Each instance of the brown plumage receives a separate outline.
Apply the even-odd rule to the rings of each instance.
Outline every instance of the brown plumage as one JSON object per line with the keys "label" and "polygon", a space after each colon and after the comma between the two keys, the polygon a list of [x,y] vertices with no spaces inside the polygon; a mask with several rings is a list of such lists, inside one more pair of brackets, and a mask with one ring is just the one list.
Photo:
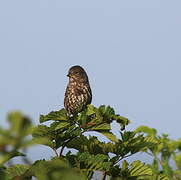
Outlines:
{"label": "brown plumage", "polygon": [[68,72],[69,82],[65,93],[64,104],[66,111],[70,114],[74,115],[80,112],[85,109],[86,105],[90,104],[92,100],[92,94],[91,89],[89,83],[88,77],[84,69],[80,66],[76,65],[76,66],[71,67]]}

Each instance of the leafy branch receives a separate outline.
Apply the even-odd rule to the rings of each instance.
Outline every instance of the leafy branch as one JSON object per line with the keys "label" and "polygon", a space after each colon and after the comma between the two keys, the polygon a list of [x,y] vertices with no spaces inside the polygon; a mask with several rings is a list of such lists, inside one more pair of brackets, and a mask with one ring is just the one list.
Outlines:
{"label": "leafy branch", "polygon": [[[9,129],[0,128],[0,179],[7,180],[13,179],[28,180],[35,178],[39,180],[71,180],[92,179],[94,175],[97,171],[102,172],[100,179],[133,180],[131,179],[140,180],[168,180],[170,179],[181,180],[181,139],[173,140],[169,139],[168,135],[159,135],[155,129],[144,126],[139,127],[133,131],[125,131],[126,127],[129,123],[128,119],[115,113],[114,109],[109,106],[103,105],[97,108],[89,104],[84,111],[74,116],[69,116],[64,109],[53,111],[45,115],[40,115],[40,125],[33,126],[29,118],[18,112],[13,112],[8,115]],[[25,150],[29,147],[38,144],[40,144],[52,149],[56,156],[48,160],[39,160],[32,163],[26,156]],[[153,159],[153,163],[148,165],[138,160],[128,163],[125,159],[139,152],[143,152],[149,154]],[[22,156],[27,164],[13,164],[8,166],[7,162],[17,156]],[[120,135],[118,139],[112,132],[111,123],[116,122],[120,127],[118,132]],[[107,141],[100,141],[95,132],[107,138]],[[172,170],[170,163],[171,158],[178,168]],[[49,126],[43,123],[50,121]],[[66,147],[69,151],[64,151]],[[72,152],[72,149],[77,150]],[[88,133],[90,135],[84,135]]]}

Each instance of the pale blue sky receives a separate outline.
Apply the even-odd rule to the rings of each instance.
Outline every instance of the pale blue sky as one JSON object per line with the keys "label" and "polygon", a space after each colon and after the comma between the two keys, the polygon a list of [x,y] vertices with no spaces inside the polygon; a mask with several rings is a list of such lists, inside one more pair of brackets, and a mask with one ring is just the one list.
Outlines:
{"label": "pale blue sky", "polygon": [[34,123],[38,124],[38,120],[39,114],[44,114],[53,110],[57,110],[63,107],[63,101],[64,93],[67,82],[66,74],[69,67],[78,64],[85,68],[89,76],[93,94],[93,103],[96,107],[102,104],[110,105],[115,108],[116,112],[129,118],[132,122],[127,129],[133,129],[141,125],[146,125],[158,129],[160,133],[167,133],[173,138],[177,138],[181,137],[180,128],[181,114],[181,83],[180,83],[181,71],[181,0],[176,0],[172,1],[168,0],[96,0],[87,1],[83,0],[68,0],[64,1],[52,0],[15,0],[5,0],[0,2],[0,80],[1,84],[0,89],[0,108],[1,124],[5,125],[5,116],[7,112],[18,109],[21,110],[34,119]]}

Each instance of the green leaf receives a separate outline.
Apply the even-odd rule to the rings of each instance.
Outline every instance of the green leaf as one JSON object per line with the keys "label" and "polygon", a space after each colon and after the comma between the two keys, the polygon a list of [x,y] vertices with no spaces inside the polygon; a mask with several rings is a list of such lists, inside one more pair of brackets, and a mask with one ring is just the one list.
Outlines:
{"label": "green leaf", "polygon": [[17,135],[22,137],[23,136],[27,135],[31,133],[31,122],[29,118],[25,116],[20,112],[12,112],[8,114],[8,117],[7,117],[10,124],[10,128],[11,132],[15,133]]}
{"label": "green leaf", "polygon": [[99,107],[99,111],[103,112],[101,113],[103,114],[107,114],[107,115],[111,114],[115,114],[114,109],[113,108],[109,106],[102,105]]}
{"label": "green leaf", "polygon": [[47,137],[51,138],[53,135],[53,131],[52,133],[51,128],[44,125],[39,125],[35,127],[34,128],[32,136],[36,138],[37,137]]}
{"label": "green leaf", "polygon": [[70,127],[70,123],[65,121],[66,122],[63,121],[61,122],[56,126],[55,130],[56,130],[68,127],[69,125]]}
{"label": "green leaf", "polygon": [[130,122],[128,119],[122,116],[118,115],[112,115],[112,120],[116,120],[116,122],[120,124],[121,128],[121,130],[124,130],[126,125],[128,125]]}
{"label": "green leaf", "polygon": [[78,160],[81,164],[82,165],[81,169],[88,171],[94,171],[101,170],[106,171],[104,170],[109,170],[110,166],[113,163],[109,162],[108,161],[108,156],[106,155],[101,154],[93,155],[92,155],[87,152],[82,152],[84,153],[79,153],[77,154],[78,158]]}
{"label": "green leaf", "polygon": [[50,120],[59,121],[67,121],[69,118],[65,110],[66,109],[62,109],[58,111],[53,111],[46,115],[40,115],[40,123],[42,123]]}
{"label": "green leaf", "polygon": [[109,142],[109,143],[100,142],[97,138],[98,137],[90,136],[89,138],[83,135],[80,135],[80,137],[77,137],[67,143],[66,147],[71,148],[77,149],[80,152],[87,152],[87,151],[91,154],[95,154],[93,155],[100,154],[106,154],[106,156],[109,152],[113,152],[114,151],[114,147],[115,147],[113,143]]}
{"label": "green leaf", "polygon": [[176,155],[174,156],[174,160],[176,164],[178,169],[181,171],[181,154]]}
{"label": "green leaf", "polygon": [[[151,178],[150,180],[170,180],[166,175],[162,174],[154,174]],[[176,180],[177,180],[177,179],[176,178]],[[178,178],[178,180],[179,180],[179,179]]]}
{"label": "green leaf", "polygon": [[101,134],[105,136],[110,140],[113,142],[118,142],[118,140],[116,136],[110,132],[102,131],[100,131]]}
{"label": "green leaf", "polygon": [[32,144],[40,144],[51,147],[52,148],[53,148],[57,145],[55,145],[55,141],[54,143],[53,141],[55,137],[56,136],[54,131],[51,130],[51,128],[44,125],[37,125],[39,126],[35,127],[32,135],[33,137],[32,141],[28,142],[28,143],[24,145],[28,145],[28,144],[29,142],[29,145]]}
{"label": "green leaf", "polygon": [[110,130],[111,129],[110,124],[106,123],[101,123],[103,124],[99,124],[97,125],[92,128],[91,129],[91,130],[95,131],[99,131],[97,132],[102,131]]}
{"label": "green leaf", "polygon": [[24,174],[30,167],[27,165],[19,164],[15,164],[17,165],[13,165],[7,168],[6,171],[7,174],[10,179],[14,179],[17,178],[15,179],[22,178]]}
{"label": "green leaf", "polygon": [[5,154],[2,156],[0,156],[0,166],[7,162],[11,159],[18,156],[24,156],[26,155],[20,152],[16,151],[14,152],[9,152]]}
{"label": "green leaf", "polygon": [[131,131],[126,131],[123,133],[121,133],[122,140],[126,142],[129,141],[135,137],[135,133]]}
{"label": "green leaf", "polygon": [[53,148],[55,148],[56,145],[55,142],[52,141],[45,137],[36,137],[38,138],[33,138],[31,142],[31,145],[34,145],[39,144],[47,146]]}
{"label": "green leaf", "polygon": [[6,167],[2,166],[1,168],[0,166],[0,179],[5,180],[9,180],[8,176],[7,178]]}
{"label": "green leaf", "polygon": [[17,151],[18,152],[13,153],[13,157],[22,156],[27,156],[25,154]]}
{"label": "green leaf", "polygon": [[87,104],[86,115],[88,115],[89,116],[95,114],[96,112],[95,107],[93,105],[89,104],[88,106]]}
{"label": "green leaf", "polygon": [[127,170],[129,165],[125,159],[122,163],[122,170]]}
{"label": "green leaf", "polygon": [[86,179],[81,175],[80,174],[78,170],[76,172],[74,169],[70,168],[68,163],[65,161],[58,158],[53,158],[52,160],[48,161],[42,160],[36,161],[33,165],[31,169],[31,174],[35,174],[33,175],[39,180],[69,180],[73,179],[77,180],[81,180]]}
{"label": "green leaf", "polygon": [[114,109],[113,108],[109,106],[101,105],[99,108],[99,112],[105,117],[103,118],[110,119],[111,119],[113,115],[115,115]]}
{"label": "green leaf", "polygon": [[152,176],[152,172],[151,168],[147,165],[146,165],[143,163],[139,161],[133,161],[135,162],[131,163],[131,169],[129,170],[130,172],[130,176],[135,177],[144,176],[142,177],[147,176]]}
{"label": "green leaf", "polygon": [[157,133],[156,129],[147,127],[148,126],[142,126],[138,127],[135,131],[136,132],[143,132],[149,135],[155,136]]}
{"label": "green leaf", "polygon": [[110,140],[114,142],[118,142],[118,140],[115,135],[111,132],[110,133],[111,128],[110,124],[106,123],[101,123],[103,124],[99,124],[90,129],[92,131],[96,131],[105,136]]}
{"label": "green leaf", "polygon": [[159,163],[157,159],[155,158],[154,158],[152,163],[152,167],[155,172],[158,172],[159,170]]}

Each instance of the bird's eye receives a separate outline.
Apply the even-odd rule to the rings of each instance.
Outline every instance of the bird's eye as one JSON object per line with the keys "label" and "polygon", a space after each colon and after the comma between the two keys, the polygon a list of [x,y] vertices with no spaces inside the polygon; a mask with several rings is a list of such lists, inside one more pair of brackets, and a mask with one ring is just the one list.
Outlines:
{"label": "bird's eye", "polygon": [[78,70],[76,73],[75,71],[75,74],[79,74]]}

